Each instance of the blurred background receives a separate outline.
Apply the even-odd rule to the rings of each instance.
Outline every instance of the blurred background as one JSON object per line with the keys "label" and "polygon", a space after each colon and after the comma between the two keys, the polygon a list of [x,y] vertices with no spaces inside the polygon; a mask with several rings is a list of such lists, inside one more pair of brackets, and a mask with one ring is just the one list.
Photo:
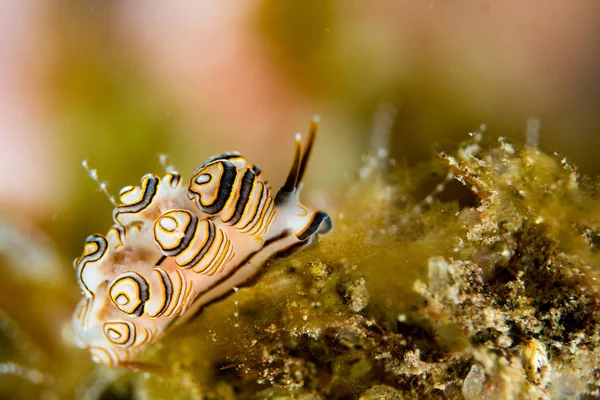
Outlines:
{"label": "blurred background", "polygon": [[[145,172],[162,173],[157,156],[164,152],[186,177],[206,156],[237,149],[260,166],[274,185],[282,182],[292,156],[293,133],[306,130],[312,114],[320,113],[322,123],[316,150],[308,174],[305,194],[312,204],[329,204],[334,192],[349,184],[361,166],[361,156],[369,151],[376,112],[384,105],[396,115],[391,125],[390,154],[403,164],[416,165],[442,150],[450,150],[484,122],[490,137],[505,136],[524,143],[527,119],[534,117],[540,121],[539,148],[568,157],[585,174],[600,175],[600,1],[374,0],[361,2],[312,0],[286,1],[129,1],[25,2],[10,0],[0,2],[0,220],[8,227],[4,236],[5,250],[27,254],[34,249],[47,249],[59,259],[69,260],[80,254],[84,237],[93,232],[105,232],[110,225],[110,204],[79,164],[85,158],[115,195],[123,185],[136,184]],[[78,294],[68,260],[46,273],[64,276],[74,294]],[[19,259],[24,272],[39,276],[40,262]]]}

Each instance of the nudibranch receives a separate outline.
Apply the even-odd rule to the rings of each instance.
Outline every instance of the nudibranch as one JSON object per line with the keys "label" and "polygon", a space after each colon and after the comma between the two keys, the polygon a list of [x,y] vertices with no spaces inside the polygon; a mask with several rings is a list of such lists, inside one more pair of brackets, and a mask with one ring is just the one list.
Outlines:
{"label": "nudibranch", "polygon": [[249,280],[274,256],[281,252],[305,246],[332,229],[332,221],[326,212],[312,210],[300,202],[298,195],[316,135],[317,119],[311,123],[306,143],[302,146],[300,133],[296,135],[293,162],[284,184],[275,195],[257,167],[236,152],[225,153],[208,159],[197,167],[188,184],[170,167],[163,178],[150,174],[142,177],[140,186],[123,187],[113,211],[114,225],[106,235],[94,234],[86,239],[82,256],[74,260],[77,280],[84,295],[72,317],[77,345],[89,350],[94,361],[111,366],[133,366],[137,355],[171,328],[188,320],[210,302],[229,293]]}

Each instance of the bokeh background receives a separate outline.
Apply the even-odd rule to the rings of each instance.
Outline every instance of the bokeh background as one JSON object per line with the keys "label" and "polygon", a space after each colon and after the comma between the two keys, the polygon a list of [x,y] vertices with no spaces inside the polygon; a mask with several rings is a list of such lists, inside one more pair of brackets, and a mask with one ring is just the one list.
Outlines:
{"label": "bokeh background", "polygon": [[[568,158],[583,174],[600,175],[600,1],[503,0],[237,1],[65,1],[53,2],[8,0],[0,2],[0,219],[6,228],[3,257],[47,250],[61,260],[70,260],[80,253],[85,236],[93,232],[104,232],[110,227],[110,204],[79,164],[86,158],[115,195],[122,186],[134,184],[147,172],[162,173],[157,154],[167,153],[178,170],[187,175],[206,157],[228,150],[238,150],[260,166],[275,186],[282,181],[290,162],[294,132],[305,131],[314,112],[321,115],[321,130],[306,186],[309,203],[328,204],[356,175],[363,155],[369,152],[380,109],[387,109],[391,155],[405,165],[417,165],[439,151],[451,149],[484,122],[490,137],[505,136],[524,143],[527,120],[533,117],[539,121],[539,148]],[[68,261],[47,268],[47,275],[65,274],[65,281],[77,292]],[[18,264],[37,277],[48,252],[36,259]]]}

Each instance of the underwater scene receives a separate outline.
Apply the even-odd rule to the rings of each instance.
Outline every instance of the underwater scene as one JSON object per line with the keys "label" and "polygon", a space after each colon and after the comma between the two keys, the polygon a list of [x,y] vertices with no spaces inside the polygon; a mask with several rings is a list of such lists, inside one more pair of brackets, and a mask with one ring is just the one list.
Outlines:
{"label": "underwater scene", "polygon": [[9,0],[0,6],[0,215],[0,399],[160,400],[165,399],[289,399],[312,400],[339,399],[600,399],[600,72],[600,2],[573,2],[464,0],[286,1],[133,1],[23,2]]}

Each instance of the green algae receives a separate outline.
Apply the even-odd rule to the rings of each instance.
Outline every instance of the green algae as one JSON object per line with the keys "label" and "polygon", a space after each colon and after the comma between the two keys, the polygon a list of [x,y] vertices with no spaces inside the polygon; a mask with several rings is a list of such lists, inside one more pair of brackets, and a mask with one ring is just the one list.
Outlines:
{"label": "green algae", "polygon": [[[597,234],[600,203],[589,182],[581,186],[577,172],[565,162],[531,147],[519,149],[503,140],[486,144],[478,133],[455,152],[415,168],[401,167],[386,159],[368,159],[362,171],[340,196],[339,205],[330,207],[336,230],[300,252],[273,260],[251,283],[203,309],[195,319],[167,335],[141,357],[144,367],[137,371],[93,366],[87,353],[73,348],[65,326],[73,299],[56,296],[57,302],[42,301],[66,286],[73,289],[76,282],[31,286],[38,297],[19,308],[3,297],[1,306],[18,327],[6,328],[3,338],[6,360],[40,372],[48,381],[36,382],[16,374],[6,374],[2,394],[24,399],[43,395],[47,398],[222,399],[297,399],[538,398],[591,397],[599,394],[598,374],[600,329]],[[422,187],[430,184],[432,172],[443,177],[448,170],[475,195],[470,204],[459,204],[449,193],[420,200]],[[32,350],[17,347],[21,340],[8,340],[18,330],[34,332],[44,326],[44,315],[52,315],[52,322],[36,339],[44,360],[31,359]],[[24,286],[29,281],[7,274],[12,284]],[[12,317],[27,308],[36,318]],[[18,269],[2,262],[3,270]]]}

